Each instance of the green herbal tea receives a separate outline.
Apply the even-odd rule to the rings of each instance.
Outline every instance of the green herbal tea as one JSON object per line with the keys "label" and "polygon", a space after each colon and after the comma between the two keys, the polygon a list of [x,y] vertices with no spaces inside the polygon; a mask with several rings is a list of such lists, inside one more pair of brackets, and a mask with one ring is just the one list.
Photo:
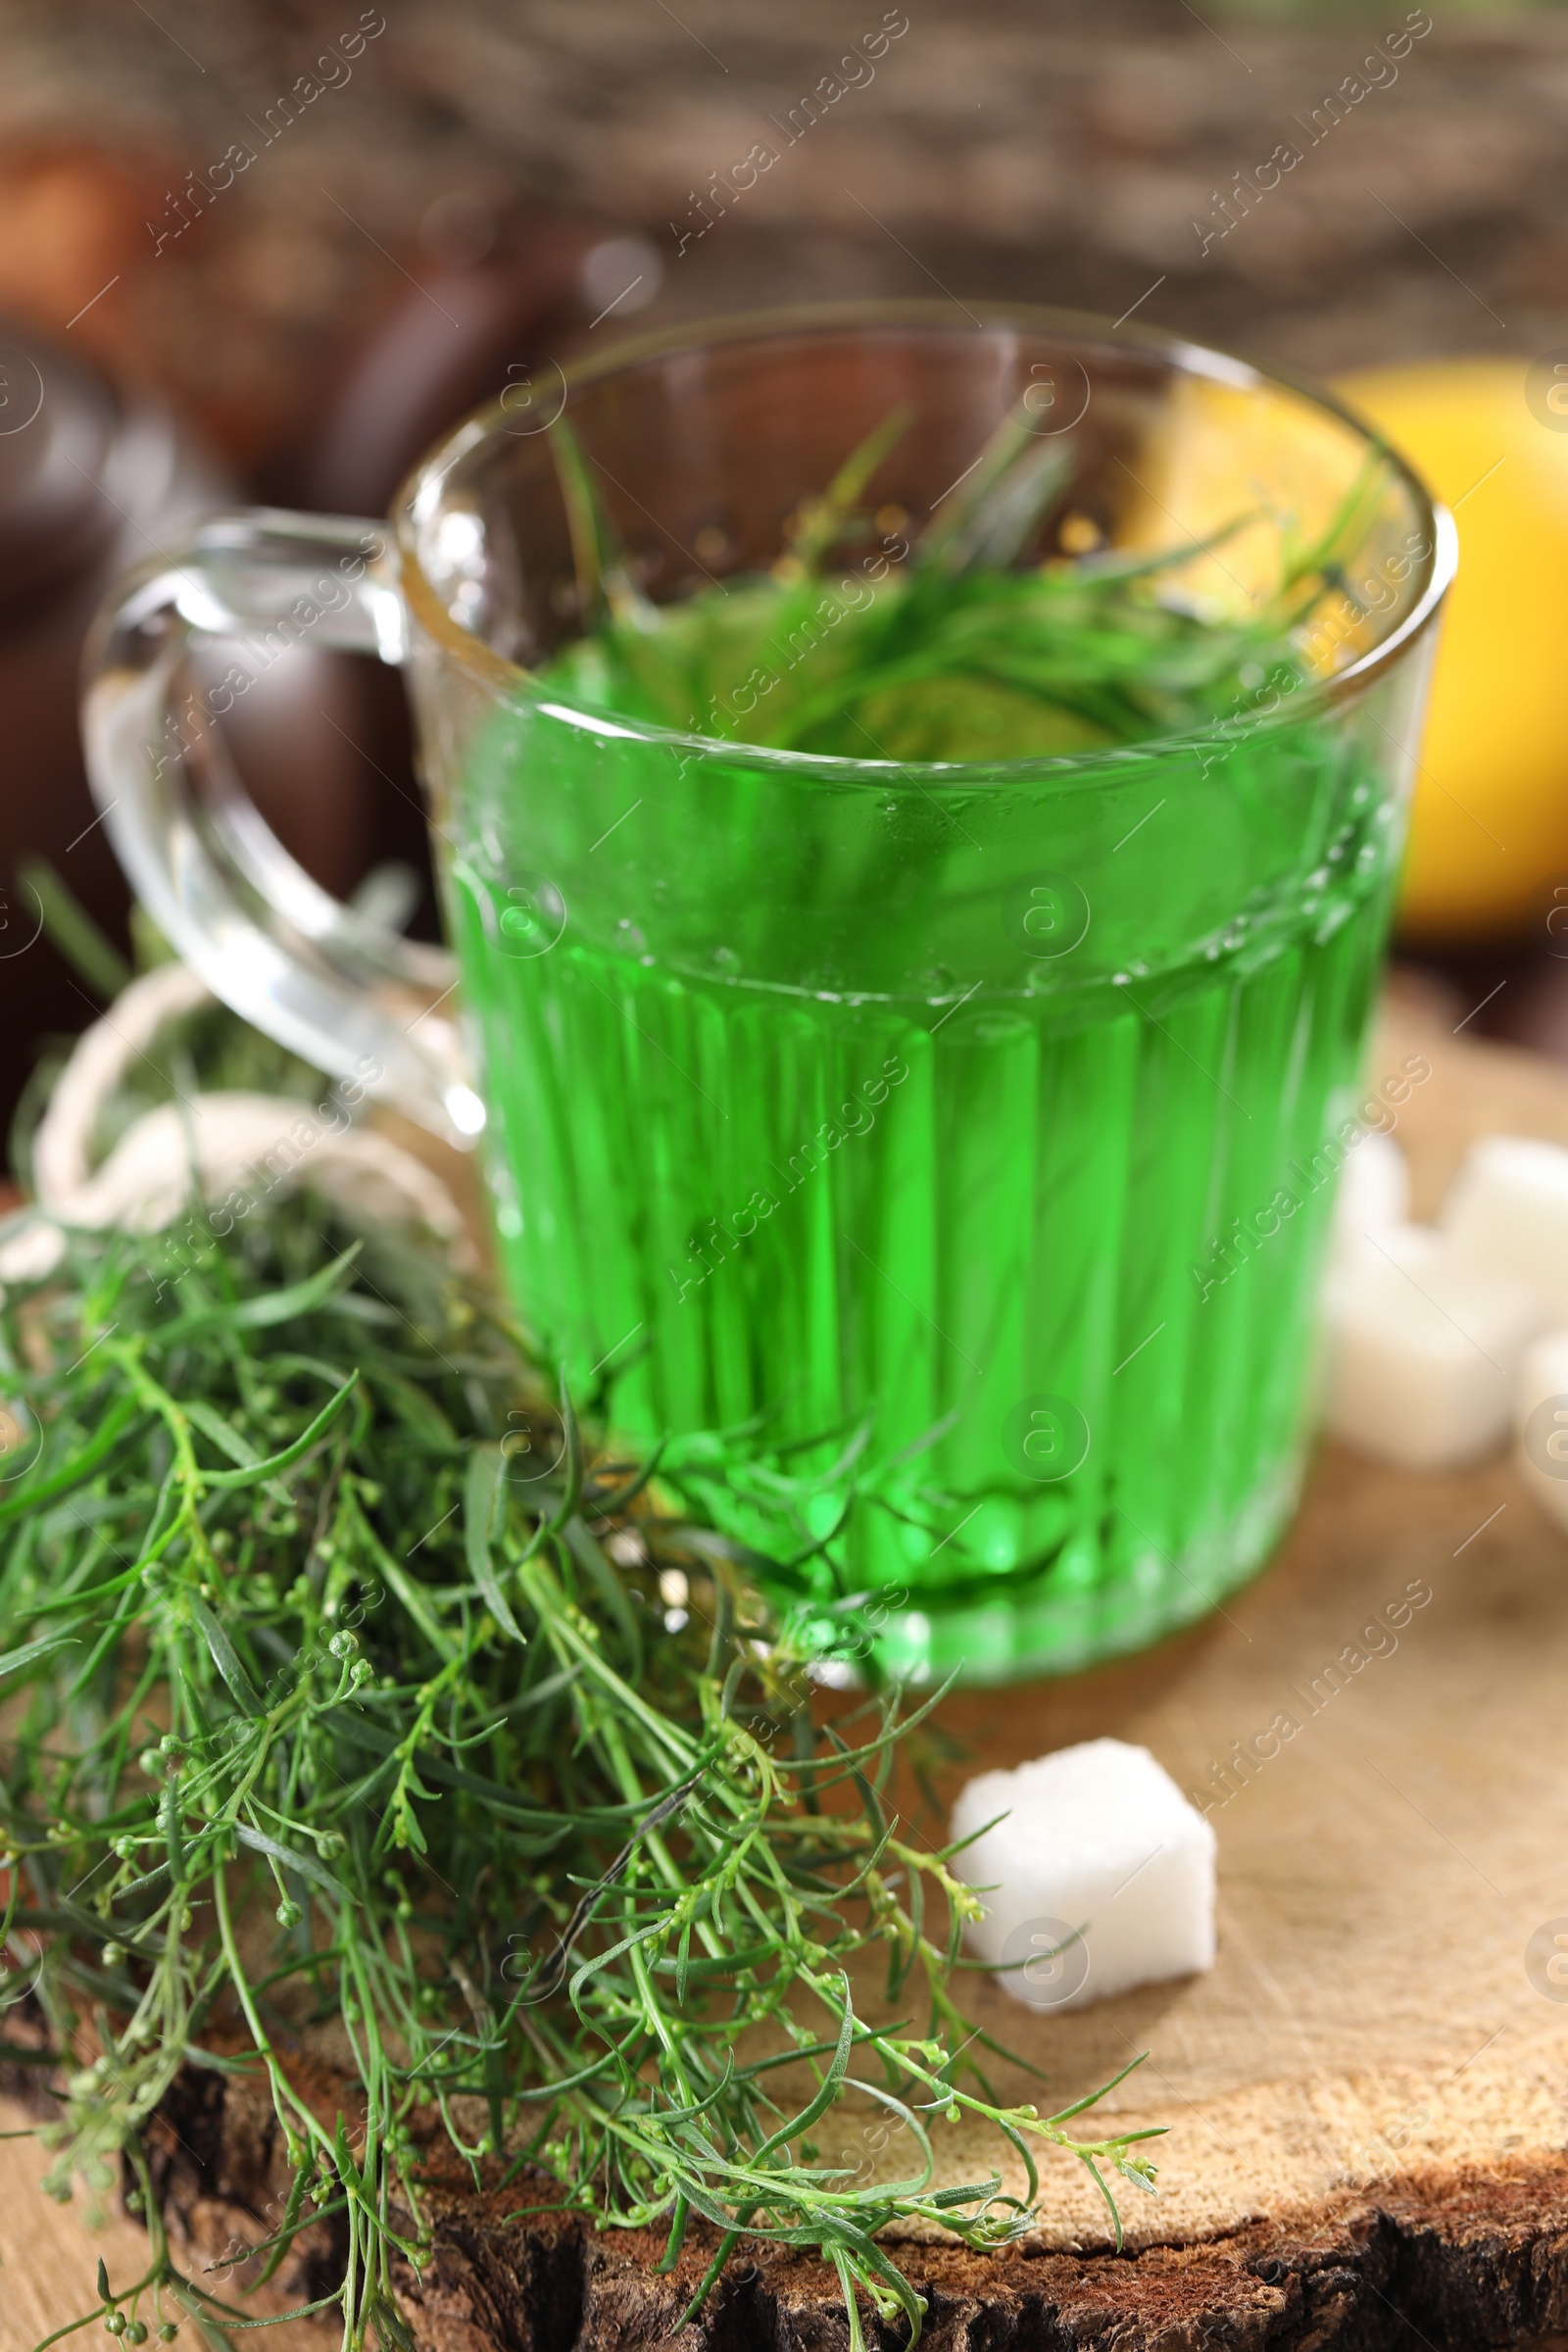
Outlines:
{"label": "green herbal tea", "polygon": [[[899,419],[798,513],[781,562],[656,612],[627,578],[569,441],[562,459],[589,627],[482,736],[450,828],[449,905],[483,1063],[501,1243],[517,1299],[576,1384],[612,1381],[612,1418],[637,1439],[713,1428],[756,1456],[747,1508],[727,1481],[719,1518],[801,1594],[882,1588],[882,1660],[902,1672],[985,1679],[1081,1665],[1197,1615],[1261,1561],[1296,1495],[1321,1239],[1334,1192],[1325,1141],[1348,1112],[1399,841],[1387,757],[1288,702],[1305,676],[1302,634],[1376,484],[1358,483],[1327,543],[1282,556],[1278,595],[1244,622],[1214,618],[1177,590],[1177,558],[1037,552],[1063,490],[1063,454],[1007,426],[918,541],[862,511],[861,493]],[[819,1472],[811,1507],[776,1504],[770,1466]],[[1086,792],[1082,755],[1105,761]]]}

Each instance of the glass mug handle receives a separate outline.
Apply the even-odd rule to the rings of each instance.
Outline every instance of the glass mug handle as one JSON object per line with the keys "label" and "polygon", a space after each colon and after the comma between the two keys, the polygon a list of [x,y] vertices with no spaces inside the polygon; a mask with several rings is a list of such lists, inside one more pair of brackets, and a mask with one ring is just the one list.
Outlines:
{"label": "glass mug handle", "polygon": [[453,1144],[468,1146],[485,1123],[452,1019],[438,1008],[455,984],[455,965],[444,951],[406,940],[324,892],[282,848],[243,790],[216,724],[260,673],[241,660],[198,693],[188,658],[204,639],[232,640],[268,664],[289,644],[370,653],[399,666],[407,657],[407,624],[395,551],[382,523],[262,509],[207,518],[183,543],[123,581],[94,626],[85,666],[83,731],[89,781],[120,860],[139,898],[175,950],[220,999],[265,1032],[335,1077],[362,1077],[368,1062],[380,1071],[367,1088]]}

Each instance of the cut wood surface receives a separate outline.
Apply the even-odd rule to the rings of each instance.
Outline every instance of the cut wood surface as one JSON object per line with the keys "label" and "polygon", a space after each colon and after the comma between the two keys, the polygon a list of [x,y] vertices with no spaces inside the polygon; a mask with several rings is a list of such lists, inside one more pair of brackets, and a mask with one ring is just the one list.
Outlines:
{"label": "cut wood surface", "polygon": [[[1042,2106],[1080,2096],[1146,2048],[1149,2062],[1105,2103],[1118,2121],[1167,2124],[1157,2200],[1124,2188],[1129,2253],[1115,2256],[1093,2189],[1067,2160],[1045,2163],[1039,2241],[997,2258],[906,2242],[897,2256],[931,2292],[932,2345],[1176,2347],[1210,2342],[1352,2347],[1543,2342],[1568,2326],[1568,1992],[1546,1970],[1553,1934],[1568,1936],[1568,1540],[1544,1522],[1503,1457],[1464,1475],[1408,1477],[1331,1448],[1317,1461],[1298,1522],[1267,1572],[1202,1626],[1144,1656],[1066,1682],[953,1698],[943,1718],[972,1753],[950,1781],[1102,1733],[1147,1744],[1209,1812],[1219,1838],[1219,1959],[1212,1973],[1057,2017],[1032,2014],[979,1976],[966,1988],[972,2014],[1049,2072]],[[438,2193],[438,2256],[408,2303],[421,2341],[440,2352],[554,2352],[662,2341],[707,2255],[695,2242],[675,2279],[650,2278],[652,2245],[562,2217],[508,2223],[518,2192],[477,2199],[455,2180]],[[1372,1075],[1418,1052],[1432,1066],[1398,1112],[1398,1136],[1412,1157],[1417,1214],[1432,1214],[1470,1138],[1494,1130],[1568,1139],[1568,1077],[1533,1057],[1435,1030],[1419,1005],[1394,999],[1379,1035]],[[36,2151],[0,2142],[0,2349],[19,2352],[90,2302],[91,2247],[73,2218],[35,2198]],[[166,2170],[176,2221],[211,2247],[266,2206],[272,2153],[257,2095],[210,2074],[207,2109],[171,2118]],[[846,2340],[835,2284],[816,2265],[751,2248],[688,2344],[836,2347]],[[939,2143],[952,2178],[990,2171],[996,2150],[956,2126]],[[112,2275],[136,2233],[122,2220],[107,2235]],[[871,2118],[845,2112],[844,2146],[853,2159]]]}

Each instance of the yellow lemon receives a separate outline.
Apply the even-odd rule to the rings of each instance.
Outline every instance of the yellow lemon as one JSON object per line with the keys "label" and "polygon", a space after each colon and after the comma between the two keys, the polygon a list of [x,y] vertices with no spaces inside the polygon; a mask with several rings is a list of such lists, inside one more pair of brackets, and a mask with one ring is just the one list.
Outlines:
{"label": "yellow lemon", "polygon": [[1477,938],[1517,930],[1549,900],[1552,881],[1568,881],[1568,368],[1564,370],[1558,417],[1550,375],[1521,360],[1451,360],[1383,368],[1343,378],[1338,392],[1409,460],[1440,501],[1453,512],[1459,538],[1459,568],[1443,622],[1401,895],[1400,927],[1409,937]]}

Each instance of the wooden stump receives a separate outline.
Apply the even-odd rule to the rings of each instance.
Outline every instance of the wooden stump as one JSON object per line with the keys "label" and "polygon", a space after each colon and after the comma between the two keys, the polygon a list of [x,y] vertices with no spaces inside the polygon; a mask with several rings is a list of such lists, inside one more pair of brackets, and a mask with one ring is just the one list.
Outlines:
{"label": "wooden stump", "polygon": [[[911,2240],[891,2249],[928,2296],[933,2352],[1078,2348],[1479,2346],[1568,2336],[1568,2005],[1531,1953],[1532,1937],[1568,1917],[1568,1540],[1544,1523],[1503,1457],[1462,1476],[1405,1477],[1330,1448],[1317,1464],[1298,1522],[1267,1572],[1204,1624],[1149,1654],[1076,1679],[949,1701],[944,1720],[972,1749],[965,1774],[1103,1733],[1149,1744],[1214,1820],[1219,1839],[1220,1955],[1214,1972],[1055,2018],[1026,2011],[984,1977],[970,1980],[972,2012],[1047,2071],[1053,2105],[1087,2092],[1145,2047],[1151,2060],[1105,2105],[1121,2122],[1167,2124],[1157,2200],[1127,2188],[1128,2250],[1114,2254],[1094,2193],[1067,2160],[1047,2161],[1039,2236],[996,2258]],[[673,2278],[653,2278],[654,2239],[591,2231],[577,2217],[507,2218],[539,2194],[521,2184],[477,2196],[454,2174],[431,2190],[437,2247],[423,2278],[405,2282],[410,2321],[428,2352],[609,2352],[663,2342],[708,2256],[698,2232]],[[1568,1140],[1568,1080],[1530,1056],[1431,1032],[1407,1009],[1386,1022],[1377,1066],[1418,1051],[1432,1066],[1399,1114],[1421,1214],[1430,1214],[1471,1136],[1499,1129]],[[158,2163],[172,2225],[212,2261],[231,2238],[257,2243],[281,2183],[275,2133],[254,2087],[211,2074],[185,2078],[164,2120]],[[837,2350],[848,2338],[835,2279],[814,2262],[753,2246],[685,2339],[693,2352]],[[278,2286],[295,2302],[329,2274],[334,2249],[325,2234],[306,2242]],[[989,2172],[997,2150],[959,2126],[938,2142],[952,2179]],[[863,2149],[866,2118],[844,2112],[844,2151]],[[1285,1714],[1297,1730],[1272,1743],[1256,1737]]]}
{"label": "wooden stump", "polygon": [[[932,2352],[1178,2352],[1213,2345],[1369,2352],[1548,2342],[1568,2326],[1568,2157],[1533,2157],[1467,2166],[1430,2166],[1182,2243],[1152,2240],[1133,2252],[1065,2252],[1038,2242],[986,2258],[951,2244],[905,2244],[899,2257],[927,2302],[924,2341]],[[696,2229],[673,2277],[654,2277],[662,2237],[655,2232],[598,2232],[577,2214],[508,2218],[538,2194],[527,2182],[478,2195],[454,2174],[429,2190],[436,2250],[421,2278],[401,2278],[406,2313],[428,2352],[620,2352],[666,2343],[712,2252],[712,2232]],[[163,2120],[157,2168],[167,2216],[187,2259],[199,2268],[265,2234],[265,2217],[287,2188],[270,2106],[256,2085],[211,2074],[184,2078]],[[836,2278],[815,2259],[754,2244],[741,2249],[701,2317],[680,2339],[686,2352],[843,2352],[850,2339]],[[323,2290],[336,2251],[325,2230],[309,2234],[266,2304],[274,2310]],[[299,2352],[323,2343],[322,2329],[301,2322],[269,2335]],[[890,2351],[904,2339],[861,2312],[869,2341]],[[221,2290],[233,2301],[245,2278],[229,2271]]]}

